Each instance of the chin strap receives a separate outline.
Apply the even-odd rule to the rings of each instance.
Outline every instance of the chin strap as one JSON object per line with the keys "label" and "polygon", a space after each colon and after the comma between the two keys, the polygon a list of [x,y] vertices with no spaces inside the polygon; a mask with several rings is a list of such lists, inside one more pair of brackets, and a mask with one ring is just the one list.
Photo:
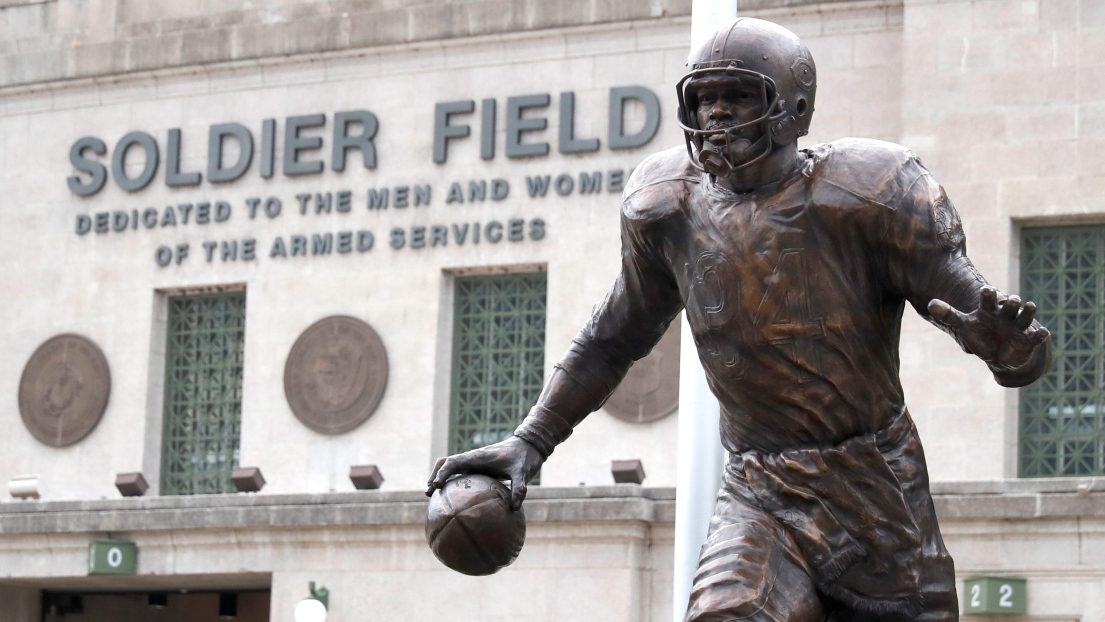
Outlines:
{"label": "chin strap", "polygon": [[[719,151],[711,144],[705,143],[699,151],[697,160],[691,155],[692,162],[700,169],[716,177],[726,177],[761,160],[769,155],[773,149],[773,132],[768,131],[748,147],[747,151],[760,151],[755,157],[738,165],[734,165],[725,153]],[[731,147],[731,143],[727,134],[727,147]],[[690,154],[689,144],[687,150]]]}
{"label": "chin strap", "polygon": [[729,161],[722,153],[712,149],[705,148],[699,151],[698,162],[699,168],[712,176],[720,178],[726,177],[733,173],[734,169]]}

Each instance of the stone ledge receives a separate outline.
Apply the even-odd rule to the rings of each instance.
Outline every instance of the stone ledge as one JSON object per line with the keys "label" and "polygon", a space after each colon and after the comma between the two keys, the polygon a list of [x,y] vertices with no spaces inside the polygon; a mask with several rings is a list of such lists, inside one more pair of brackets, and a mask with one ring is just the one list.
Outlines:
{"label": "stone ledge", "polygon": [[839,5],[848,4],[860,5],[865,7],[874,6],[901,6],[904,0],[738,0],[738,14],[744,14],[765,11],[776,11],[789,9],[810,7],[818,11],[833,8]]}
{"label": "stone ledge", "polygon": [[1012,520],[1085,518],[1105,518],[1105,493],[1054,493],[991,495],[934,495],[935,506],[940,520],[972,520],[989,519]]}
{"label": "stone ledge", "polygon": [[1079,477],[1075,478],[1027,478],[987,481],[935,482],[930,485],[934,495],[972,494],[1024,494],[1066,492],[1105,492],[1105,477]]}
{"label": "stone ledge", "polygon": [[[0,517],[11,514],[28,513],[121,510],[152,510],[317,505],[342,504],[378,504],[414,502],[425,503],[428,499],[421,491],[403,490],[365,490],[314,494],[232,494],[161,496],[108,499],[68,500],[0,501]],[[625,498],[642,498],[661,501],[675,501],[675,488],[654,488],[631,484],[620,485],[564,487],[531,487],[526,500],[551,500]]]}
{"label": "stone ledge", "polygon": [[942,520],[964,520],[995,519],[1018,520],[1093,517],[1105,517],[1105,478],[1090,477],[1086,478],[1051,478],[1021,479],[975,482],[947,482],[932,484],[932,491],[937,512]]}
{"label": "stone ledge", "polygon": [[[12,501],[0,503],[0,534],[22,534],[246,528],[251,527],[376,526],[421,524],[425,516],[427,498],[420,491],[358,491],[321,494],[245,494],[155,497],[68,501]],[[1088,479],[942,483],[933,486],[935,507],[941,520],[1019,520],[1085,518],[1105,518],[1105,477]],[[529,522],[582,522],[637,521],[653,524],[671,524],[675,515],[675,489],[628,485],[560,488],[536,487],[530,491],[525,507]]]}
{"label": "stone ledge", "polygon": [[[0,534],[63,533],[269,527],[421,525],[425,518],[427,498],[419,491],[359,491],[342,493],[274,495],[239,494],[112,499],[79,501],[0,502]],[[620,485],[614,486],[531,489],[525,505],[527,520],[531,522],[642,521],[650,523],[674,523],[674,489]]]}
{"label": "stone ledge", "polygon": [[0,0],[0,9],[4,9],[19,6],[38,4],[53,3],[59,0]]}

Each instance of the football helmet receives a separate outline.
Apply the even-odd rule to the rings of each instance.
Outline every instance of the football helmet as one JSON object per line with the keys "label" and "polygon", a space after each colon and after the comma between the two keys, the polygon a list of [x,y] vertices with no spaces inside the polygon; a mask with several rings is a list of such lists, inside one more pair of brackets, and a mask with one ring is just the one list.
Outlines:
{"label": "football helmet", "polygon": [[[808,48],[796,35],[781,26],[764,20],[742,17],[723,26],[688,58],[685,75],[677,84],[679,124],[684,133],[688,153],[695,166],[703,170],[703,158],[713,158],[717,170],[717,157],[722,157],[720,168],[733,170],[747,166],[767,156],[775,146],[795,143],[799,137],[807,134],[813,112],[816,89],[816,68]],[[722,128],[708,129],[700,128],[697,118],[697,90],[707,79],[715,84],[716,80],[753,81],[759,87],[764,113],[753,121]],[[750,148],[751,157],[740,163],[731,162],[726,151],[719,151],[709,143],[709,138],[719,135],[724,136],[727,147],[744,129],[759,125],[760,137]]]}

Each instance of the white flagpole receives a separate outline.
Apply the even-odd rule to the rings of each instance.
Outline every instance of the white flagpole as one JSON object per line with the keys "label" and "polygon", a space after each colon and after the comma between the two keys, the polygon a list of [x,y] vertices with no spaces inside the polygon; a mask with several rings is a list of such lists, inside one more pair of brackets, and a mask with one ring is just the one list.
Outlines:
{"label": "white flagpole", "polygon": [[[674,549],[673,596],[673,622],[683,622],[701,547],[704,542],[720,484],[725,454],[720,442],[719,422],[720,415],[718,402],[708,386],[684,312],[681,322],[680,380],[677,461],[677,492]],[[722,24],[736,17],[738,0],[692,0],[691,50],[695,49]]]}

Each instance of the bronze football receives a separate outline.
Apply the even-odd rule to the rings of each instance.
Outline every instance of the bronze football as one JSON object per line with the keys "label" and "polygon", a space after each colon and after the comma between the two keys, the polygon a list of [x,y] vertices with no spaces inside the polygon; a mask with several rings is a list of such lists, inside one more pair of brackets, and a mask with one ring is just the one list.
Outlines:
{"label": "bronze football", "polygon": [[523,510],[511,510],[509,489],[499,481],[483,475],[464,475],[451,478],[442,489],[436,490],[430,499],[425,531],[430,548],[438,559],[451,569],[467,575],[480,576],[493,574],[514,561],[520,552],[525,540],[525,519]]}

